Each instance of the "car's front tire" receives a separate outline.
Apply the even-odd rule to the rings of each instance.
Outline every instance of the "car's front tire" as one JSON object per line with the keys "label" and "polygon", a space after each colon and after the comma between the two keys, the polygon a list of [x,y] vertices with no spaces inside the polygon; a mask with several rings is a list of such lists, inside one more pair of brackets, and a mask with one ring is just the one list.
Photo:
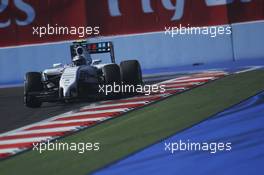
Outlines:
{"label": "car's front tire", "polygon": [[42,103],[36,96],[32,95],[32,93],[37,92],[41,92],[43,89],[43,85],[41,79],[41,73],[37,72],[29,72],[25,74],[24,89],[24,102],[27,107],[36,108],[40,107],[42,104]]}

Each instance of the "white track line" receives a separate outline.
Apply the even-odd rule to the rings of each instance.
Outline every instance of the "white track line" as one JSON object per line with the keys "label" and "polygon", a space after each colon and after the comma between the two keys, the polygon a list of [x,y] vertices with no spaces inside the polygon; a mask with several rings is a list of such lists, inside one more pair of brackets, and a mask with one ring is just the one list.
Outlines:
{"label": "white track line", "polygon": [[87,106],[80,108],[80,110],[91,109],[96,108],[111,107],[121,106],[130,105],[135,105],[140,104],[138,105],[143,104],[141,105],[147,104],[147,101],[139,101],[137,102],[128,102],[124,103],[108,104],[101,104],[93,106]]}
{"label": "white track line", "polygon": [[171,81],[176,81],[180,80],[178,81],[185,80],[189,80],[196,79],[194,80],[199,79],[197,80],[202,79],[200,80],[206,79],[215,78],[215,76],[203,76],[199,77],[201,76],[195,77],[196,76],[192,76],[185,78],[180,78],[174,79]]}
{"label": "white track line", "polygon": [[171,82],[166,83],[161,85],[165,85],[166,87],[171,86],[180,86],[177,88],[182,89],[183,89],[189,86],[196,85],[202,84],[200,83],[202,82],[188,83],[179,83],[175,82],[177,83]]}
{"label": "white track line", "polygon": [[154,95],[144,95],[138,96],[127,98],[117,100],[117,101],[122,100],[130,100],[139,99],[137,100],[143,99],[141,100],[149,102],[148,99],[156,98],[157,96],[157,98],[161,97],[162,98],[167,96],[168,95],[170,94],[156,94]]}
{"label": "white track line", "polygon": [[180,90],[178,91],[182,90],[185,90],[189,88],[181,88],[183,87],[177,88],[169,88],[168,86],[164,87],[166,88],[165,91],[166,94],[166,91]]}
{"label": "white track line", "polygon": [[255,70],[262,68],[262,66],[256,66],[243,70],[235,72],[235,74],[238,74],[247,72]]}
{"label": "white track line", "polygon": [[0,141],[0,145],[15,144],[23,143],[34,142],[38,142],[47,140],[52,138],[54,137],[48,136],[46,137],[38,137],[28,138],[18,139],[6,140]]}
{"label": "white track line", "polygon": [[70,111],[72,112],[62,115],[58,116],[60,117],[52,118],[55,119],[67,117],[81,116],[83,115],[98,114],[105,113],[120,112],[124,112],[128,109],[124,108],[121,108],[117,109],[112,109],[106,110],[92,111],[76,112]]}
{"label": "white track line", "polygon": [[[202,77],[204,78],[193,78],[181,80],[174,80],[170,82],[181,83],[192,81],[196,81],[209,80],[213,80],[217,78],[215,77],[204,77],[206,78]],[[196,83],[194,82],[189,82],[192,83]]]}
{"label": "white track line", "polygon": [[23,131],[25,130],[23,130],[15,132],[11,132],[4,135],[2,136],[7,136],[20,135],[35,134],[45,133],[50,132],[65,132],[77,130],[78,127],[76,126],[70,126],[66,127],[54,128],[46,129],[30,130]]}
{"label": "white track line", "polygon": [[182,87],[181,86],[179,87],[179,85],[177,84],[169,84],[165,85],[165,88],[175,87],[176,85],[176,87],[183,88],[184,87],[185,89],[189,89],[191,85],[191,87],[197,86],[205,83],[203,81],[202,83],[190,84]]}
{"label": "white track line", "polygon": [[[191,76],[182,77],[184,78],[180,77],[172,79],[157,83],[157,85],[169,83],[173,82],[178,83],[176,82],[180,83],[183,83],[187,81],[187,82],[190,81],[206,80],[216,79],[218,77],[211,76],[205,75],[207,76],[198,77],[196,78],[190,75]],[[188,83],[192,83],[196,84],[194,83],[200,83],[198,82],[190,82]]]}
{"label": "white track line", "polygon": [[84,122],[88,121],[86,122],[91,121],[91,122],[94,121],[103,121],[108,119],[112,117],[99,117],[97,118],[90,118],[82,119],[68,120],[64,120],[52,121],[44,123],[42,123],[36,126],[50,125],[59,124],[75,123],[76,122]]}
{"label": "white track line", "polygon": [[190,74],[189,76],[178,77],[173,79],[170,80],[179,80],[191,78]]}
{"label": "white track line", "polygon": [[5,153],[4,154],[6,153],[13,154],[17,152],[20,152],[21,150],[22,149],[15,148],[12,148],[8,149],[0,149],[0,154],[3,153],[1,154]]}

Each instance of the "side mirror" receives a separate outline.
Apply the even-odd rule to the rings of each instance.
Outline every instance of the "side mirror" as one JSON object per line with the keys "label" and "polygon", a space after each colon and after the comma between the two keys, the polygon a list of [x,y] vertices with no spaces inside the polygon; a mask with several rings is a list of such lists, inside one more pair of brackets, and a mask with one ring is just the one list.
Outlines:
{"label": "side mirror", "polygon": [[54,65],[53,63],[53,68],[59,68],[63,66],[62,63],[55,63]]}
{"label": "side mirror", "polygon": [[100,59],[94,59],[96,60],[92,60],[92,65],[96,65],[102,62],[102,60]]}

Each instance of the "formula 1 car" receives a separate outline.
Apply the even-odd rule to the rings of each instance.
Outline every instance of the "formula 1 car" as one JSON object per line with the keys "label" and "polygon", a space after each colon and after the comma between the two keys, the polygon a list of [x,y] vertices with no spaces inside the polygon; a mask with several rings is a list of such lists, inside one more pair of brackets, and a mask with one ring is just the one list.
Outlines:
{"label": "formula 1 car", "polygon": [[[122,61],[119,65],[115,63],[115,58],[114,54],[113,43],[111,42],[88,43],[87,41],[78,41],[73,43],[70,47],[72,63],[68,65],[54,64],[53,68],[47,69],[42,72],[30,72],[26,73],[24,83],[24,103],[27,107],[36,108],[40,107],[43,102],[67,101],[73,99],[85,99],[100,96],[104,98],[108,98],[110,94],[99,93],[99,87],[103,85],[122,84],[135,85],[142,84],[142,76],[140,64],[137,60],[130,60]],[[91,57],[92,54],[96,54],[98,53],[110,53],[111,58],[111,62],[106,64],[100,63],[103,61],[98,59],[94,60]],[[120,96],[120,93],[111,93],[110,96]]]}

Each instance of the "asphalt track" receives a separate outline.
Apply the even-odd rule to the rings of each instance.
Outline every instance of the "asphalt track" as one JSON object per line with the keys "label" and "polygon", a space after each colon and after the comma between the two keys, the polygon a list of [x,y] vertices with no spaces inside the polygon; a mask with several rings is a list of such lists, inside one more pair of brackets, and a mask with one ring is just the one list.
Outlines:
{"label": "asphalt track", "polygon": [[[89,105],[89,102],[60,103],[43,103],[42,107],[34,109],[25,107],[23,103],[23,87],[12,87],[10,88],[0,88],[0,133],[4,133],[4,132],[19,128],[20,127],[46,119],[78,108],[85,105]],[[174,77],[178,77],[176,75],[172,76],[152,77],[144,80],[146,84],[152,84],[158,82],[157,79],[164,80]]]}
{"label": "asphalt track", "polygon": [[0,133],[2,133],[11,130],[16,129],[25,125],[40,121],[48,118],[77,108],[88,103],[75,102],[77,103],[44,103],[42,107],[41,108],[33,109],[25,107],[23,103],[23,87],[14,87],[12,88],[4,88],[0,89]]}

